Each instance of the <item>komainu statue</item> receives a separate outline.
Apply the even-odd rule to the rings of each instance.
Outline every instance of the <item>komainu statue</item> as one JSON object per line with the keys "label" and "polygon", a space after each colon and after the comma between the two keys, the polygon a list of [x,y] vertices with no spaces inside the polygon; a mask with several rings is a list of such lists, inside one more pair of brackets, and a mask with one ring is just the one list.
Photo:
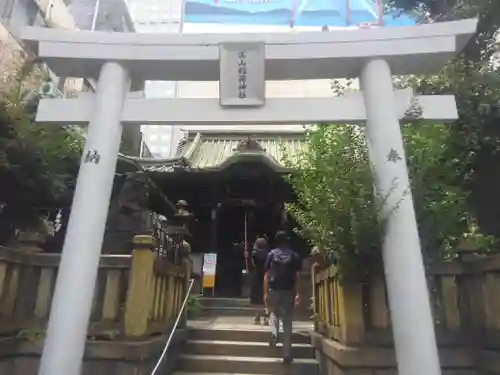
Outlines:
{"label": "komainu statue", "polygon": [[151,212],[148,207],[150,186],[148,176],[143,172],[138,172],[121,177],[122,181],[115,181],[114,193],[111,199],[102,250],[103,253],[112,254],[131,254],[133,239],[135,235],[153,233],[153,226],[151,216]]}

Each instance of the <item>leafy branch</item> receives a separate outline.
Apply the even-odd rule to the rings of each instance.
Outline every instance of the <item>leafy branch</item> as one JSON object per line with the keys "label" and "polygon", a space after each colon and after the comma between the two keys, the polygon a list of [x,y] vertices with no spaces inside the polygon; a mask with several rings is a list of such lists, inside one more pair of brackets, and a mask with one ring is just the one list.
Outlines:
{"label": "leafy branch", "polygon": [[34,123],[34,113],[43,90],[39,89],[50,79],[47,70],[36,60],[26,56],[22,51],[9,50],[7,46],[1,44],[2,54],[0,61],[0,68],[4,70],[3,80],[0,81],[0,244],[12,240],[18,230],[27,230],[38,226],[41,218],[51,211],[68,205],[77,171],[83,142],[80,136],[67,129]]}

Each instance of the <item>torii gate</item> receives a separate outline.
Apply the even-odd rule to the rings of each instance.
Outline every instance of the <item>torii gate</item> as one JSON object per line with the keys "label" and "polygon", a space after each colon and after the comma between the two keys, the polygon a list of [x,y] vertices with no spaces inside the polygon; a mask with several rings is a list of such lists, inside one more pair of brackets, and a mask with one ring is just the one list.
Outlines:
{"label": "torii gate", "polygon": [[[42,28],[25,28],[21,38],[32,46],[57,75],[75,77],[98,77],[98,92],[75,99],[47,99],[40,102],[37,120],[63,124],[89,124],[88,131],[54,295],[39,375],[80,375],[95,282],[123,125],[158,124],[239,124],[364,122],[377,192],[384,197],[390,192],[382,217],[387,225],[382,249],[399,375],[437,375],[441,373],[424,269],[399,120],[403,117],[411,103],[418,103],[421,118],[434,121],[455,120],[458,114],[453,96],[423,96],[412,99],[409,91],[393,92],[392,75],[435,73],[463,47],[476,28],[476,19],[410,27],[332,32],[312,32],[281,34],[206,34],[200,35],[136,34],[71,31]],[[265,80],[321,79],[359,77],[363,92],[338,98],[265,99]],[[131,80],[220,80],[220,99],[145,99],[129,93]]]}

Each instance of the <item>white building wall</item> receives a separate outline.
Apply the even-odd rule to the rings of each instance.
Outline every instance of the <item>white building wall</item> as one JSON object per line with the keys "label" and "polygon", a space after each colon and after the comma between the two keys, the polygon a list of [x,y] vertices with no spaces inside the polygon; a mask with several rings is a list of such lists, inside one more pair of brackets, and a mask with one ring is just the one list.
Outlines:
{"label": "white building wall", "polygon": [[[78,28],[83,30],[100,31],[134,32],[133,24],[125,0],[73,0],[68,4],[68,9],[73,17]],[[95,16],[95,24],[93,23]]]}
{"label": "white building wall", "polygon": [[[135,25],[136,32],[141,33],[180,33],[182,28],[182,14],[183,0],[128,0],[127,3]],[[175,129],[171,126],[142,126],[142,130],[146,144],[152,155],[158,157],[169,157],[176,144],[173,136]],[[154,98],[171,98],[176,97],[177,89],[177,82],[171,81],[147,81],[145,85],[145,93],[147,97]]]}

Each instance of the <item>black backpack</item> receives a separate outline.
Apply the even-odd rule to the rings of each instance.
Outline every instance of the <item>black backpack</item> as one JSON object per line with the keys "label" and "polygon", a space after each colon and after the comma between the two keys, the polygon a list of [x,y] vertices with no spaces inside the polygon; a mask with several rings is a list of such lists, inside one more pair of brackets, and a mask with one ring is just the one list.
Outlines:
{"label": "black backpack", "polygon": [[270,267],[270,288],[274,290],[293,290],[295,286],[295,281],[297,269],[297,262],[298,262],[296,253],[289,249],[284,249],[278,248],[273,250],[272,251],[272,261]]}

